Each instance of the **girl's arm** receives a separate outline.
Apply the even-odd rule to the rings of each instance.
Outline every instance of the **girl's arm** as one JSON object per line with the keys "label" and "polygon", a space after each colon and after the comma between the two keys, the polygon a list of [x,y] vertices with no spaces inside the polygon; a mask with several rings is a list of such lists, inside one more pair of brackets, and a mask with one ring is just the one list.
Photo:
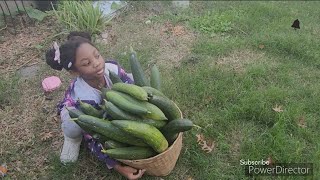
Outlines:
{"label": "girl's arm", "polygon": [[126,73],[126,71],[121,67],[117,61],[113,60],[108,60],[110,61],[106,61],[106,65],[108,70],[111,71],[112,71],[117,74],[124,83],[133,84],[134,82],[134,80],[132,74],[128,73]]}
{"label": "girl's arm", "polygon": [[134,82],[134,80],[132,74],[129,74],[125,72],[125,70],[120,67],[120,71],[118,75],[120,78],[124,83],[133,84]]}

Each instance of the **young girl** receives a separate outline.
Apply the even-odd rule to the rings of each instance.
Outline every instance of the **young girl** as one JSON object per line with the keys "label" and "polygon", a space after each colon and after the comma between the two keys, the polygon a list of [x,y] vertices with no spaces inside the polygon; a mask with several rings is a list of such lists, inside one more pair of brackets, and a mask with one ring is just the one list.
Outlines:
{"label": "young girl", "polygon": [[119,75],[123,82],[128,83],[133,83],[133,78],[128,74],[114,61],[107,61],[106,63],[96,47],[92,44],[90,34],[83,32],[71,32],[68,36],[68,40],[59,47],[57,43],[54,43],[53,48],[48,50],[46,54],[46,61],[49,66],[56,70],[66,69],[72,75],[77,77],[72,82],[65,94],[63,101],[58,106],[58,111],[60,114],[62,122],[62,128],[64,135],[64,142],[60,158],[62,163],[75,162],[78,158],[81,141],[84,140],[90,150],[98,159],[106,164],[109,169],[114,169],[124,176],[129,179],[139,179],[146,170],[137,170],[131,167],[122,165],[114,159],[112,159],[105,154],[101,153],[102,145],[95,139],[85,132],[74,122],[69,120],[70,118],[68,111],[65,107],[72,108],[79,108],[79,105],[77,101],[79,99],[96,107],[102,102],[101,95],[101,87],[111,88],[112,83],[109,77],[109,71],[112,71]]}

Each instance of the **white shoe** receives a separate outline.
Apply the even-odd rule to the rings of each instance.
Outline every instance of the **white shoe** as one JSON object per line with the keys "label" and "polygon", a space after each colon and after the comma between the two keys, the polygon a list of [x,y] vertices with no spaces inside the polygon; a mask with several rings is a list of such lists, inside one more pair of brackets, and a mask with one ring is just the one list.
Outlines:
{"label": "white shoe", "polygon": [[75,139],[64,136],[64,142],[60,157],[60,161],[64,164],[68,163],[69,162],[73,162],[77,161],[80,149],[81,142],[82,140],[82,136],[79,138],[77,138]]}

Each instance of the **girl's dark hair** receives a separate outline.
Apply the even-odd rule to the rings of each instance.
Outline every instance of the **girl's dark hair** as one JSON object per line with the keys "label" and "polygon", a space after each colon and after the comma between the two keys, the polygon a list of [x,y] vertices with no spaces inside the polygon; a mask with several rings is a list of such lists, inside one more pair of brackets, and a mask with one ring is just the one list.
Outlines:
{"label": "girl's dark hair", "polygon": [[[50,48],[46,53],[46,61],[49,66],[54,69],[59,71],[63,69],[69,70],[74,69],[75,58],[76,56],[76,51],[80,45],[84,43],[88,43],[94,46],[91,41],[91,37],[89,33],[85,32],[83,32],[73,31],[72,33],[71,31],[67,38],[67,41],[59,47],[60,55],[60,64],[59,62],[54,60],[55,54],[55,50],[54,48]],[[71,67],[70,65],[71,62]]]}

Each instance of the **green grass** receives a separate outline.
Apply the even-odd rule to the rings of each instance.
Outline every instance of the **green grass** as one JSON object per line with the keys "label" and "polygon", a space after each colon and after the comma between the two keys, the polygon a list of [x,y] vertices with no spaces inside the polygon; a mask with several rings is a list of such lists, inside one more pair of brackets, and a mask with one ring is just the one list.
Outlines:
{"label": "green grass", "polygon": [[[123,13],[112,27],[116,40],[106,45],[98,45],[104,56],[117,59],[126,70],[130,72],[128,51],[131,44],[134,48],[144,69],[148,72],[152,64],[157,63],[162,75],[163,92],[177,103],[186,118],[190,119],[201,128],[184,133],[183,146],[180,157],[173,172],[163,179],[213,179],[248,179],[244,173],[243,166],[240,166],[240,159],[261,160],[270,157],[276,162],[289,163],[314,163],[314,179],[319,179],[320,137],[319,131],[320,99],[319,71],[320,63],[319,57],[320,43],[319,36],[320,26],[317,22],[320,14],[318,10],[320,6],[320,2],[196,2],[192,1],[189,10],[172,10],[165,2],[163,6],[165,10],[156,16],[146,9],[149,5],[142,2],[132,3],[136,9]],[[82,148],[78,163],[62,167],[57,153],[53,153],[48,160],[48,168],[37,176],[52,179],[125,179],[115,172],[106,170],[104,166]],[[179,66],[169,69],[160,62],[161,57],[167,57],[164,51],[158,51],[163,45],[162,40],[168,37],[155,34],[163,27],[165,22],[184,26],[187,31],[196,35],[196,39],[186,46],[192,50],[180,60]],[[195,134],[202,133],[207,138],[214,140],[215,148],[211,153],[205,153],[197,143]],[[15,82],[0,81],[0,100],[4,101],[7,89],[15,89]],[[41,124],[43,113],[39,113],[33,128],[39,131],[51,124]],[[33,153],[38,154],[51,143],[41,143],[40,140]],[[305,177],[283,177],[275,178],[259,176],[255,179],[305,179]],[[295,19],[301,20],[301,29],[295,31],[290,26]],[[282,106],[283,112],[277,112],[272,109],[277,106]],[[143,176],[144,180],[157,180],[161,178]],[[153,22],[149,26],[143,23],[149,19]],[[213,25],[217,21],[223,24]],[[261,50],[258,45],[265,45]],[[17,154],[18,150],[11,153]],[[222,22],[228,22],[226,26]],[[155,29],[151,31],[150,26]]]}
{"label": "green grass", "polygon": [[[192,153],[182,156],[192,163],[192,168],[189,173],[198,179],[233,179],[237,177],[244,178],[242,168],[239,164],[239,159],[265,159],[270,157],[277,162],[311,162],[318,169],[319,147],[318,119],[319,115],[319,78],[319,47],[320,41],[314,37],[314,31],[318,30],[319,26],[313,22],[317,19],[319,13],[311,13],[314,8],[319,7],[320,3],[310,2],[296,2],[292,4],[281,2],[251,2],[247,4],[239,2],[230,2],[231,5],[239,4],[239,8],[223,8],[226,12],[231,11],[241,12],[231,23],[238,28],[224,34],[220,34],[213,37],[203,32],[193,46],[192,54],[201,58],[198,64],[185,63],[177,70],[170,72],[175,79],[173,83],[166,82],[165,91],[170,97],[175,99],[186,116],[202,127],[213,124],[204,130],[205,135],[215,139],[217,148],[210,158],[205,153],[201,153],[196,144],[195,137],[188,133],[186,137],[188,150],[197,152],[197,156]],[[243,51],[247,49],[257,54],[265,53],[260,62],[254,61],[244,66],[244,73],[239,73],[230,68],[233,64],[223,65],[215,65],[221,57],[231,55],[235,51]],[[303,27],[295,32],[290,26],[295,18],[303,19]],[[278,113],[272,110],[276,104],[282,106],[285,111]],[[305,128],[298,126],[298,119],[303,116],[306,124]],[[240,145],[238,152],[233,152],[234,144],[237,138]],[[226,3],[221,1],[221,5],[210,10],[214,12],[222,10],[221,6]],[[257,47],[262,43],[266,47],[261,50]],[[196,30],[202,32],[201,27],[192,26]],[[314,177],[320,177],[319,173],[314,170]],[[201,22],[201,16],[196,19]],[[210,96],[212,101],[207,102]],[[295,180],[299,177],[290,177]],[[302,13],[309,11],[308,15]],[[206,19],[208,15],[202,16]],[[239,60],[248,60],[244,58]]]}
{"label": "green grass", "polygon": [[[315,169],[319,168],[319,124],[318,120],[320,107],[320,88],[318,78],[320,74],[319,67],[319,39],[315,38],[315,32],[319,32],[319,25],[315,24],[319,14],[316,9],[320,7],[319,2],[211,2],[206,6],[200,3],[191,2],[191,11],[181,11],[176,15],[168,11],[158,16],[151,16],[151,20],[161,24],[168,21],[174,24],[181,24],[198,34],[198,38],[192,46],[191,56],[199,58],[196,62],[191,62],[186,58],[177,69],[169,69],[161,68],[163,81],[163,92],[177,103],[186,118],[191,119],[203,129],[185,133],[182,154],[174,171],[165,179],[178,179],[190,177],[197,179],[246,179],[243,169],[239,164],[240,159],[260,160],[270,157],[277,162],[307,162],[314,163]],[[145,70],[151,61],[152,53],[156,50],[158,41],[149,37],[137,51]],[[196,133],[202,133],[207,137],[213,139],[215,143],[215,148],[213,152],[208,154],[202,152],[196,141]],[[126,48],[110,51],[127,67],[127,56],[119,56]],[[290,28],[292,21],[298,18],[301,20],[301,29],[296,31]],[[218,25],[210,26],[216,16],[221,21],[222,27]],[[277,105],[282,106],[284,112],[276,112],[272,109]],[[302,116],[307,127],[299,127],[299,120]],[[281,177],[277,179],[304,179],[300,177]],[[219,64],[222,57],[228,57],[224,65]],[[240,55],[246,51],[252,52],[253,56]],[[314,170],[314,177],[320,177],[319,171]],[[230,61],[235,58],[240,58],[238,62]],[[267,177],[259,177],[256,179],[272,179]],[[265,45],[263,49],[257,48],[261,44]],[[142,179],[156,179],[148,176]],[[241,65],[241,71],[235,67]],[[145,35],[137,39],[141,41]],[[226,27],[222,22],[228,22]],[[227,17],[225,20],[218,17]],[[196,9],[204,6],[204,9]]]}

